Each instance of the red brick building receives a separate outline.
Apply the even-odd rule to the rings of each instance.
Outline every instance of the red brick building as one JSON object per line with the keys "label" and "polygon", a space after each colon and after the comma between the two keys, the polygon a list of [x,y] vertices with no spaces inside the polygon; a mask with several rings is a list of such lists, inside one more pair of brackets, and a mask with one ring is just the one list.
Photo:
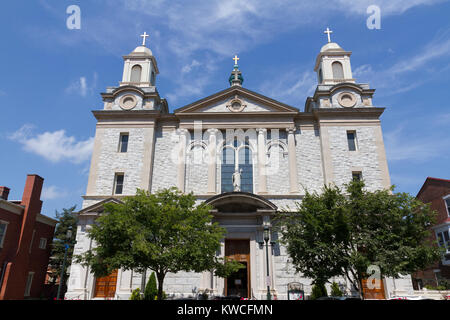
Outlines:
{"label": "red brick building", "polygon": [[0,300],[13,299],[40,298],[42,293],[51,249],[51,245],[57,221],[41,214],[42,201],[40,199],[44,179],[37,175],[28,175],[21,201],[8,201],[9,188],[0,186]]}
{"label": "red brick building", "polygon": [[450,233],[450,180],[428,177],[416,197],[424,203],[430,204],[432,210],[438,211],[437,212],[436,224],[432,227],[432,234],[433,240],[438,242],[439,246],[445,248],[446,252],[443,256],[441,260],[436,262],[436,263],[425,270],[415,273],[413,277],[414,286],[418,289],[426,285],[437,287],[439,280],[445,280],[450,281],[450,241],[449,237]]}

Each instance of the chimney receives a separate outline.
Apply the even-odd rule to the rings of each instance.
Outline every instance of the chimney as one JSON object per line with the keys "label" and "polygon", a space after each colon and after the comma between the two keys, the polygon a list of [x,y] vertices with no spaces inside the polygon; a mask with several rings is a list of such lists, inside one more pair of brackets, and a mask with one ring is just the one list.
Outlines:
{"label": "chimney", "polygon": [[8,187],[0,186],[0,199],[7,200],[8,200],[8,197],[10,190]]}

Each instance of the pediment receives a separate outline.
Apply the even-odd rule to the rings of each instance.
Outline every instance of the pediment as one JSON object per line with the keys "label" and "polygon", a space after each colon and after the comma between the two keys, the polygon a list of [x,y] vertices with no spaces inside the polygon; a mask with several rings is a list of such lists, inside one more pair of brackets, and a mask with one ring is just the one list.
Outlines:
{"label": "pediment", "polygon": [[115,198],[110,197],[112,198],[105,199],[92,205],[85,208],[79,211],[78,214],[95,213],[99,213],[103,212],[104,208],[104,204],[109,203],[118,203],[116,204],[124,203],[120,200]]}
{"label": "pediment", "polygon": [[174,110],[175,115],[183,115],[217,113],[239,114],[258,113],[278,113],[295,114],[300,111],[296,108],[285,104],[257,93],[247,89],[238,86],[234,86],[199,100],[181,108]]}

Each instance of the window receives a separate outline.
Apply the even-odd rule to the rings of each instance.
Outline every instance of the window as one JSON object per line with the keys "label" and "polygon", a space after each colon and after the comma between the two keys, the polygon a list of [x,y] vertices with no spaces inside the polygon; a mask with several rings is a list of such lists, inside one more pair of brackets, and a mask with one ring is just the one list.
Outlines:
{"label": "window", "polygon": [[128,143],[129,135],[128,133],[121,133],[120,136],[119,141],[119,145],[118,152],[124,153],[127,152]]}
{"label": "window", "polygon": [[0,221],[0,248],[3,248],[4,241],[6,236],[7,226],[8,226],[8,222],[4,221]]}
{"label": "window", "polygon": [[131,74],[131,80],[129,81],[136,83],[141,82],[141,77],[142,67],[139,65],[135,65],[132,67]]}
{"label": "window", "polygon": [[29,248],[29,253],[31,253],[34,240],[34,235],[35,237],[36,230],[33,230],[31,241]]}
{"label": "window", "polygon": [[333,78],[336,79],[344,79],[344,73],[342,64],[339,62],[333,62],[332,65]]}
{"label": "window", "polygon": [[156,80],[155,76],[155,72],[153,70],[151,73],[151,85],[154,86],[155,86],[155,80]]}
{"label": "window", "polygon": [[253,193],[253,168],[251,156],[252,156],[250,148],[247,146],[240,149],[238,154],[239,164],[239,170],[242,170],[241,177],[241,191],[246,192]]}
{"label": "window", "polygon": [[233,192],[232,176],[235,171],[235,152],[234,148],[229,147],[225,147],[227,148],[224,148],[222,153],[221,176],[221,191],[224,192]]}
{"label": "window", "polygon": [[115,174],[114,189],[114,194],[122,194],[123,191],[124,175],[123,173],[117,173]]}
{"label": "window", "polygon": [[319,83],[320,85],[323,81],[323,73],[321,67],[319,70],[318,77]]}
{"label": "window", "polygon": [[449,230],[444,230],[446,231],[439,232],[437,233],[438,243],[439,247],[442,247],[446,249],[446,252],[445,257],[444,255],[445,260],[450,260],[450,256],[448,253],[450,253],[450,245]]}
{"label": "window", "polygon": [[29,272],[28,275],[25,290],[24,296],[26,297],[30,296],[30,293],[33,279],[34,273],[35,272]]}
{"label": "window", "polygon": [[45,238],[40,238],[39,247],[41,249],[46,249],[47,241],[47,239]]}
{"label": "window", "polygon": [[448,216],[450,216],[450,195],[446,195],[448,196],[444,197],[445,204],[447,209]]}
{"label": "window", "polygon": [[348,147],[349,151],[356,151],[357,148],[355,147],[357,146],[356,141],[356,132],[354,131],[347,131],[347,135]]}
{"label": "window", "polygon": [[225,146],[222,152],[221,177],[221,192],[233,192],[234,190],[232,179],[233,174],[237,171],[242,170],[241,175],[241,184],[240,188],[242,192],[253,192],[253,173],[252,152],[249,146],[247,138],[244,142],[240,142],[236,139],[234,139],[233,143]]}
{"label": "window", "polygon": [[362,173],[360,172],[355,172],[357,171],[353,172],[352,173],[352,177],[353,181],[361,181],[362,179]]}

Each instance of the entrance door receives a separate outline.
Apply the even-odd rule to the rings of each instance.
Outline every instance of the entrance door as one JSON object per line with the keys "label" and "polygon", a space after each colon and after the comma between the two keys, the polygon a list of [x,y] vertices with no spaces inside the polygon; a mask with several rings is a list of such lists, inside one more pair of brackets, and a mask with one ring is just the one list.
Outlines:
{"label": "entrance door", "polygon": [[95,289],[95,293],[94,297],[111,298],[113,298],[115,294],[116,288],[118,270],[114,270],[110,275],[96,279]]}
{"label": "entrance door", "polygon": [[362,282],[364,297],[364,299],[377,299],[381,300],[385,299],[385,295],[384,282],[382,278],[379,282],[380,286],[377,288],[370,289],[367,284],[368,280],[363,278]]}
{"label": "entrance door", "polygon": [[245,267],[239,270],[233,274],[228,277],[225,282],[225,295],[238,295],[242,297],[250,298],[251,287],[250,280],[250,240],[225,240],[225,255],[227,258],[241,262]]}

